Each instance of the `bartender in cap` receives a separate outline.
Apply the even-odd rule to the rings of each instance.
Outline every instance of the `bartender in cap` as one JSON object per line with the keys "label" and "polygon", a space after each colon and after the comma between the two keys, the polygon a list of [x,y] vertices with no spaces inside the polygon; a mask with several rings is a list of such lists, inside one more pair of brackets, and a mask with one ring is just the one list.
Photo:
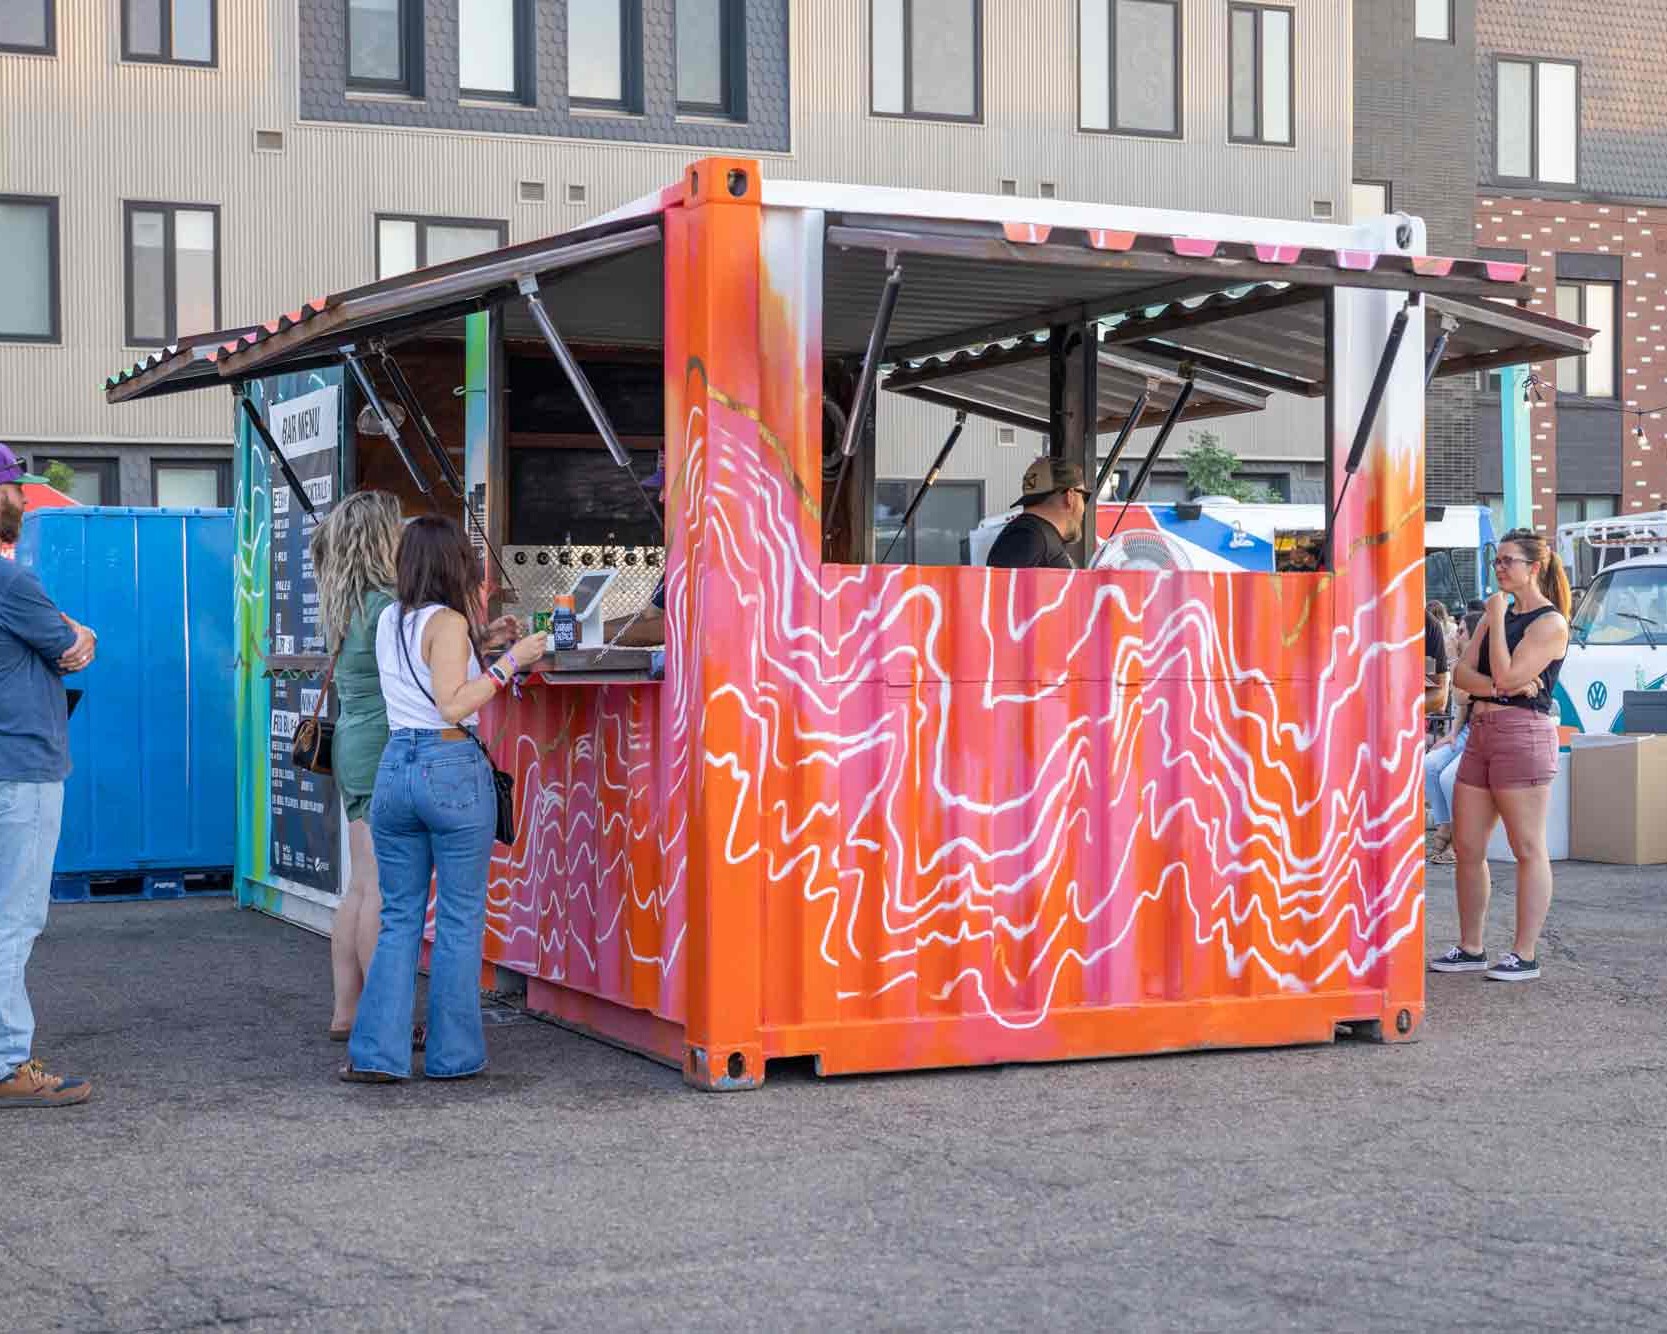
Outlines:
{"label": "bartender in cap", "polygon": [[1046,456],[1037,459],[1023,475],[1023,493],[1018,502],[1024,512],[1006,525],[990,550],[987,563],[991,567],[1077,569],[1068,547],[1082,535],[1089,494],[1080,465]]}

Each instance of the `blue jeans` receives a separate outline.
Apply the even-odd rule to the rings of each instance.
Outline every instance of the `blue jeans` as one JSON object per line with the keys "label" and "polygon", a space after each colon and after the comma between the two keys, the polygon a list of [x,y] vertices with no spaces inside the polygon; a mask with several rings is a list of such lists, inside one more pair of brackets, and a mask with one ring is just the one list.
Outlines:
{"label": "blue jeans", "polygon": [[1426,798],[1436,825],[1450,825],[1453,818],[1452,808],[1454,788],[1457,779],[1458,765],[1463,756],[1470,729],[1466,725],[1456,736],[1452,745],[1427,752],[1424,763]]}
{"label": "blue jeans", "polygon": [[392,732],[377,772],[370,816],[382,897],[380,930],[348,1048],[353,1068],[405,1077],[411,1074],[412,1022],[417,970],[431,877],[437,882],[436,933],[431,959],[425,1070],[430,1078],[458,1078],[483,1070],[487,1058],[479,991],[489,866],[494,842],[496,807],[489,764],[472,740],[443,740],[436,732],[399,729]]}
{"label": "blue jeans", "polygon": [[34,942],[46,925],[53,867],[61,824],[64,784],[0,781],[0,1081],[10,1076],[15,1068],[30,1058],[35,1027],[34,1017],[25,986],[25,972]]}

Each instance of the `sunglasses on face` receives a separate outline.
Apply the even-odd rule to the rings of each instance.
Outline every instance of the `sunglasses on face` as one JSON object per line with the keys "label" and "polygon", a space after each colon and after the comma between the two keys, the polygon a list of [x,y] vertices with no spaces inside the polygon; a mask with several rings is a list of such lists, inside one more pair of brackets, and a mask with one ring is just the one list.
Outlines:
{"label": "sunglasses on face", "polygon": [[1514,563],[1520,563],[1532,566],[1534,562],[1526,558],[1514,556],[1496,556],[1492,562],[1494,569],[1502,569]]}

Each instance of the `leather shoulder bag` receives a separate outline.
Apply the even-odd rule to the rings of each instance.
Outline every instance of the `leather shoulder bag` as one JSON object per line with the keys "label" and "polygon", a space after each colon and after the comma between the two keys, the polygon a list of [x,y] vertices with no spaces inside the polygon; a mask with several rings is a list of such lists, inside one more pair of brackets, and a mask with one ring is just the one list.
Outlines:
{"label": "leather shoulder bag", "polygon": [[332,774],[332,754],[335,723],[321,715],[333,681],[333,677],[341,652],[339,647],[332,659],[320,689],[312,716],[298,723],[292,742],[292,761],[299,768],[327,776]]}

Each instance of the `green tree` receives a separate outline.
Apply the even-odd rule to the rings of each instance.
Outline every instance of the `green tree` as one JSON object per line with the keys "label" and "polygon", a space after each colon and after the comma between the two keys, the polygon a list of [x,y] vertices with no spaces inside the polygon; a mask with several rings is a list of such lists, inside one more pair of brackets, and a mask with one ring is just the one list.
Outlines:
{"label": "green tree", "polygon": [[1279,498],[1268,489],[1240,479],[1236,476],[1240,461],[1232,451],[1221,446],[1219,437],[1211,432],[1189,432],[1192,447],[1180,456],[1185,469],[1189,494],[1196,496],[1225,496],[1246,503],[1271,503]]}
{"label": "green tree", "polygon": [[75,474],[73,469],[61,460],[52,460],[47,463],[44,475],[51,486],[58,491],[66,495],[70,493]]}

